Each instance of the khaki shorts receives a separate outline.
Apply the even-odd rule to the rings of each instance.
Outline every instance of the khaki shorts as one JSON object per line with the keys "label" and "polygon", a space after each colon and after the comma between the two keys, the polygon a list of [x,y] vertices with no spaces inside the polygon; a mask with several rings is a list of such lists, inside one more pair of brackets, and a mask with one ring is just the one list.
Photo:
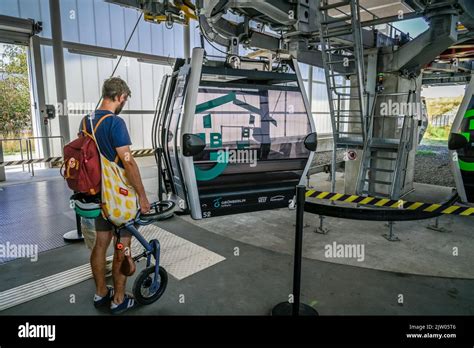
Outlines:
{"label": "khaki shorts", "polygon": [[[114,225],[105,219],[104,219],[102,215],[98,215],[100,216],[95,219],[95,231],[98,232],[107,232],[114,231]],[[122,229],[120,232],[120,236],[131,236],[131,232],[130,234],[126,229]],[[138,228],[138,225],[135,225],[136,228]]]}
{"label": "khaki shorts", "polygon": [[100,232],[106,232],[113,231],[115,226],[108,221],[104,219],[102,215],[98,215],[100,216],[95,219],[95,231]]}
{"label": "khaki shorts", "polygon": [[[82,223],[81,224],[81,231],[83,235],[86,246],[90,249],[94,248],[96,236],[96,232],[100,233],[114,231],[114,226],[100,215],[98,218],[94,219],[92,226],[81,218]],[[129,232],[123,229],[120,234],[123,236],[132,236]]]}

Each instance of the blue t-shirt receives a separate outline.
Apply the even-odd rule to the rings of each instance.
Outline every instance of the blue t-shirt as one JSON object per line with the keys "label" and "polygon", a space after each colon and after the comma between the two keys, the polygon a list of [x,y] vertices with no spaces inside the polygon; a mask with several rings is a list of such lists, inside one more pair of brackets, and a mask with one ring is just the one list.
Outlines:
{"label": "blue t-shirt", "polygon": [[[114,161],[117,155],[116,148],[124,146],[131,145],[131,140],[124,120],[110,111],[106,110],[97,110],[93,119],[94,128],[103,116],[110,114],[114,115],[103,120],[97,129],[95,135],[97,141],[102,155],[106,157],[109,161]],[[91,134],[91,127],[89,117],[86,115],[86,129],[89,134]],[[118,164],[123,168],[122,162],[119,159]],[[82,131],[83,125],[81,120],[80,131]]]}

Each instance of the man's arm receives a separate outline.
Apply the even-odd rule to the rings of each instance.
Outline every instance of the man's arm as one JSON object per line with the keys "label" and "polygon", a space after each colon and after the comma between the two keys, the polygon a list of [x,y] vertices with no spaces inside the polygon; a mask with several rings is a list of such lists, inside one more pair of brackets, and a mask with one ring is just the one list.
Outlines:
{"label": "man's arm", "polygon": [[130,183],[137,193],[139,198],[139,203],[141,208],[141,212],[144,213],[148,212],[150,209],[150,205],[148,201],[142,181],[138,166],[131,153],[129,146],[123,146],[121,147],[117,147],[116,150],[119,157],[122,162],[128,179]]}

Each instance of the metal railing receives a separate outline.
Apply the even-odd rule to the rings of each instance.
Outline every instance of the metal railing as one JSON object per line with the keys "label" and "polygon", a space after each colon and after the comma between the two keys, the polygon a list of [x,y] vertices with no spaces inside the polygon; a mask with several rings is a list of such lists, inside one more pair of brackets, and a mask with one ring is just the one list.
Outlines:
{"label": "metal railing", "polygon": [[[21,160],[23,161],[24,160],[23,141],[27,139],[24,138],[1,138],[0,141],[0,143],[10,142],[14,142],[18,141],[19,143]],[[23,163],[22,166],[22,170],[25,171],[25,167]],[[3,146],[0,146],[0,149],[2,152],[3,155]],[[27,157],[28,155],[28,150],[27,152]],[[1,145],[3,145],[2,143]],[[28,166],[29,168],[29,165]]]}
{"label": "metal railing", "polygon": [[[0,143],[11,141],[18,141],[20,146],[20,153],[21,161],[25,161],[24,154],[26,150],[26,161],[33,160],[33,146],[32,142],[38,140],[45,140],[60,139],[61,143],[61,156],[63,156],[64,140],[64,136],[41,136],[37,137],[33,136],[32,137],[16,138],[4,138],[0,139]],[[35,175],[34,170],[34,163],[28,163],[28,172],[33,176]],[[26,164],[22,163],[22,170],[25,171],[25,165]],[[25,146],[23,146],[23,142],[25,142]]]}
{"label": "metal railing", "polygon": [[[33,140],[38,140],[47,139],[48,141],[54,139],[60,139],[61,141],[61,155],[63,158],[64,152],[63,154],[64,142],[64,137],[62,136],[43,136],[39,137],[30,137],[26,138],[28,149],[29,147],[30,158],[28,159],[33,159],[32,145],[31,142]],[[31,173],[33,177],[34,175],[34,164],[32,164],[31,167]]]}
{"label": "metal railing", "polygon": [[433,127],[443,127],[450,126],[452,123],[455,116],[455,113],[454,115],[450,114],[443,114],[441,115],[436,115],[432,117],[431,122],[430,122]]}
{"label": "metal railing", "polygon": [[[397,37],[397,36],[401,38],[402,35],[407,35],[407,33],[405,33],[391,24],[387,23],[385,24],[389,27],[389,31],[388,36],[393,39]],[[379,19],[381,18],[368,9],[361,5],[359,5],[360,9],[372,16],[372,20]],[[345,12],[338,8],[336,8],[337,11],[344,15],[348,15],[349,14]],[[407,39],[411,40],[413,39],[409,34]],[[372,25],[372,30],[375,30],[376,25]]]}

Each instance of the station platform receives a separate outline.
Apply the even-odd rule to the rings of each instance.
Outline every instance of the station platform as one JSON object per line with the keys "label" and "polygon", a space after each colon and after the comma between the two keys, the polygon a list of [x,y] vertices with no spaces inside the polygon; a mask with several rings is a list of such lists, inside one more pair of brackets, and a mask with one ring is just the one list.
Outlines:
{"label": "station platform", "polygon": [[[317,217],[305,215],[304,255],[302,273],[302,301],[316,308],[321,315],[474,315],[474,278],[469,267],[472,263],[472,246],[468,242],[472,237],[472,218],[443,217],[440,222],[452,231],[444,234],[426,229],[427,221],[410,222],[408,227],[397,227],[402,241],[392,243],[382,238],[383,223],[354,222],[327,218],[325,222],[330,231],[327,235],[316,234],[313,229],[320,224]],[[170,276],[167,290],[161,299],[152,305],[139,307],[125,314],[130,315],[268,315],[275,304],[288,300],[292,290],[292,280],[295,212],[287,209],[236,215],[195,221],[186,216],[176,216],[169,220],[145,227],[142,233],[160,238],[163,250],[162,261]],[[74,216],[68,202],[70,192],[61,178],[52,177],[42,181],[0,186],[0,244],[10,243],[37,244],[39,255],[33,263],[29,258],[3,259],[0,265],[0,315],[110,315],[107,310],[95,309],[92,303],[95,288],[88,265],[90,252],[83,243],[66,244],[61,237],[64,233],[75,228]],[[365,245],[365,258],[363,262],[352,259],[329,259],[324,256],[324,245],[335,243],[357,243]],[[150,159],[142,159],[140,163],[144,183],[151,199],[156,198],[156,169]],[[448,255],[453,245],[459,245],[459,257],[450,262]],[[130,290],[134,280],[132,276],[126,286]],[[142,262],[137,265],[137,275],[144,266]],[[404,303],[399,303],[399,295],[403,295]]]}

